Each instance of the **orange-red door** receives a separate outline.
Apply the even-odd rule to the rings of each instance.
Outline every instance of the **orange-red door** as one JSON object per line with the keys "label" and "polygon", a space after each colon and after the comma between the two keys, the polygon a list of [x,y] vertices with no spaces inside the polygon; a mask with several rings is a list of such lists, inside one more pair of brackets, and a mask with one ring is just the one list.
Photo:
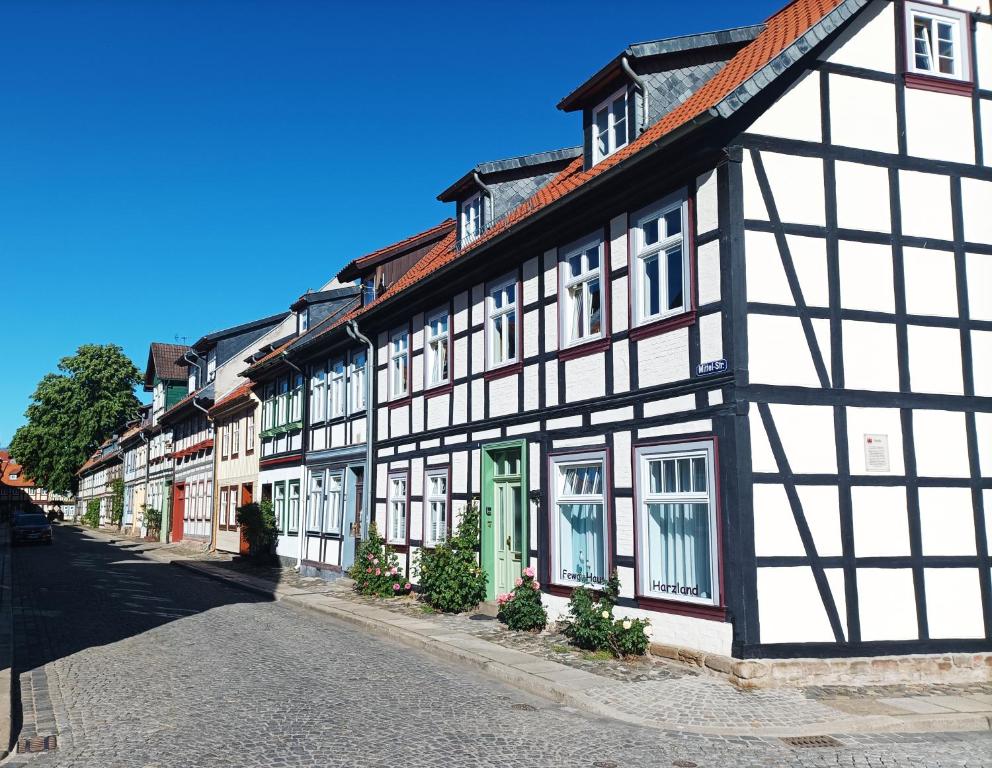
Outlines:
{"label": "orange-red door", "polygon": [[176,484],[174,488],[173,509],[171,531],[170,537],[172,542],[180,542],[183,538],[183,524],[185,513],[185,494],[186,489],[184,484]]}
{"label": "orange-red door", "polygon": [[[253,500],[253,486],[251,483],[242,485],[241,496],[241,506],[251,504]],[[244,535],[243,529],[239,528],[239,550],[240,554],[248,554],[250,550],[249,544]]]}

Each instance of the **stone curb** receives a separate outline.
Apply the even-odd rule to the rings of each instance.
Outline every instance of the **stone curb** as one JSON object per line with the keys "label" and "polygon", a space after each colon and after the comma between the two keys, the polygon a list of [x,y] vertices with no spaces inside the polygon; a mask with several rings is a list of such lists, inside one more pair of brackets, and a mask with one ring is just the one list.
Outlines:
{"label": "stone curb", "polygon": [[13,717],[15,709],[16,679],[13,669],[13,614],[12,607],[13,595],[10,532],[8,523],[0,527],[0,551],[3,555],[2,577],[2,595],[0,595],[0,759],[6,758],[13,750]]}
{"label": "stone curb", "polygon": [[[282,588],[251,576],[224,574],[195,560],[176,558],[170,563],[189,571],[274,600],[335,618],[447,660],[466,665],[535,695],[599,716],[657,730],[725,736],[762,736],[773,737],[868,733],[908,733],[991,730],[992,719],[983,714],[909,715],[899,717],[884,715],[841,718],[806,726],[741,728],[718,726],[676,726],[617,710],[583,693],[581,683],[571,684],[566,680],[557,682],[486,656],[470,647],[461,647],[444,638],[457,635],[438,627],[436,635],[425,635],[402,626],[415,620],[398,616],[396,623],[387,623],[347,608],[348,601],[323,594]],[[553,662],[545,662],[560,669],[561,675],[566,678],[572,675],[579,681],[587,673]],[[603,677],[601,688],[620,684]]]}

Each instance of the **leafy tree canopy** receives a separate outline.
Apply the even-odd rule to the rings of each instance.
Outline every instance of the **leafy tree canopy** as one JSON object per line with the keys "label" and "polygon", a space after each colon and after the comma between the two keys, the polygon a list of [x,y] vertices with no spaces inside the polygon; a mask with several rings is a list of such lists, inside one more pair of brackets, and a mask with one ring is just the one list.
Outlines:
{"label": "leafy tree canopy", "polygon": [[133,391],[141,379],[139,370],[118,345],[87,344],[80,347],[75,354],[59,360],[58,373],[46,374],[39,383],[25,413],[28,422],[18,429],[10,443],[10,453],[24,468],[25,473],[41,486],[58,493],[74,492],[76,488],[76,471],[101,443],[135,417],[140,403]]}

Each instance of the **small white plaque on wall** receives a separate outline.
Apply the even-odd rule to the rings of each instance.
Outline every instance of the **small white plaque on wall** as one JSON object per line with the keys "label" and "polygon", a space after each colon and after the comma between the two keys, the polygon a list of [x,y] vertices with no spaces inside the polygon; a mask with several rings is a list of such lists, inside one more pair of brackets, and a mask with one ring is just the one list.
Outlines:
{"label": "small white plaque on wall", "polygon": [[864,434],[865,466],[867,472],[890,472],[890,459],[888,437],[886,434]]}

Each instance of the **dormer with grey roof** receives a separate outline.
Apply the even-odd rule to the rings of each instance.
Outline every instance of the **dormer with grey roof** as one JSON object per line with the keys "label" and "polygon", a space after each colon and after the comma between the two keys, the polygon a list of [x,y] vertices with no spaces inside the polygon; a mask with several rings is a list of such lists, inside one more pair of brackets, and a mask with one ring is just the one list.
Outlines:
{"label": "dormer with grey roof", "polygon": [[456,240],[460,245],[470,242],[496,221],[523,203],[582,153],[582,147],[578,146],[478,164],[438,196],[439,201],[457,203]]}
{"label": "dormer with grey roof", "polygon": [[589,168],[633,141],[647,128],[687,99],[718,71],[745,45],[757,37],[765,25],[754,25],[707,33],[681,36],[630,45],[594,75],[559,102],[558,108],[566,112],[581,111],[583,118],[583,145],[584,167]]}

